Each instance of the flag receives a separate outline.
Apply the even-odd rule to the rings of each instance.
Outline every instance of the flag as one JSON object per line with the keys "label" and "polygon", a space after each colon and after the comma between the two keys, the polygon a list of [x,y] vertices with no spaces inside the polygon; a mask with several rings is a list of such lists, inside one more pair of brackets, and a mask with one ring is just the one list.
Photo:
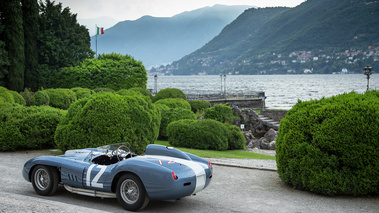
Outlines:
{"label": "flag", "polygon": [[97,27],[97,35],[102,34],[104,34],[104,28],[102,27]]}

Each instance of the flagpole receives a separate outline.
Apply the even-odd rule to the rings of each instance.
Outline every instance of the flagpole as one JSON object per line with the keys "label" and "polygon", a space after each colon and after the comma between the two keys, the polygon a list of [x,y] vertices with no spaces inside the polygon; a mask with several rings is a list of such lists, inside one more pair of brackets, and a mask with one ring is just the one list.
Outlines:
{"label": "flagpole", "polygon": [[98,33],[98,28],[96,24],[96,59],[97,57],[97,33],[98,35],[97,31]]}

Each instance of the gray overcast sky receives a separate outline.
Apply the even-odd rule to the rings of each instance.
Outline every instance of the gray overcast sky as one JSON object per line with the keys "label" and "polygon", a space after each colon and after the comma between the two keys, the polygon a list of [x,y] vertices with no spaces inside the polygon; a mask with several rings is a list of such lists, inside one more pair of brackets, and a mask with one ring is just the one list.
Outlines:
{"label": "gray overcast sky", "polygon": [[69,7],[72,13],[76,13],[78,19],[96,18],[106,16],[111,17],[119,21],[130,20],[135,20],[145,15],[150,15],[156,17],[170,17],[185,11],[189,11],[208,6],[212,6],[216,4],[229,5],[248,5],[260,7],[271,7],[280,6],[295,7],[306,0],[55,0],[55,2],[61,2],[64,8]]}

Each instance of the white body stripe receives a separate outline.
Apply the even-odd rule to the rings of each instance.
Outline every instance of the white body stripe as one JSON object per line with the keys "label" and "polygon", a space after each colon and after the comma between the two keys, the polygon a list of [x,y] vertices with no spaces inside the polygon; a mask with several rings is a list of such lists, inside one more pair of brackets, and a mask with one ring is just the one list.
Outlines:
{"label": "white body stripe", "polygon": [[144,155],[149,158],[154,158],[158,160],[172,161],[185,165],[193,170],[196,176],[196,185],[195,189],[192,194],[194,194],[200,191],[205,188],[204,187],[206,182],[206,176],[204,168],[207,168],[207,165],[197,162],[187,160],[178,158],[165,156],[153,155]]}

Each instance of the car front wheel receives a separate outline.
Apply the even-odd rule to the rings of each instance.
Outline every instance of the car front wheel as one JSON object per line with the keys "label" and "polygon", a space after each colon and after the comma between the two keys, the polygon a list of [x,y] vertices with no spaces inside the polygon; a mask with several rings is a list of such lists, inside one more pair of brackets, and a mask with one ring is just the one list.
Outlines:
{"label": "car front wheel", "polygon": [[47,166],[39,165],[34,168],[32,173],[31,180],[34,190],[40,195],[46,196],[49,195],[54,194],[57,189],[59,180],[57,171],[53,168]]}
{"label": "car front wheel", "polygon": [[142,182],[136,175],[132,174],[124,174],[119,180],[117,186],[116,192],[117,198],[121,206],[125,209],[131,211],[137,211],[142,209],[146,207],[149,201],[149,197],[148,197],[144,186]]}

